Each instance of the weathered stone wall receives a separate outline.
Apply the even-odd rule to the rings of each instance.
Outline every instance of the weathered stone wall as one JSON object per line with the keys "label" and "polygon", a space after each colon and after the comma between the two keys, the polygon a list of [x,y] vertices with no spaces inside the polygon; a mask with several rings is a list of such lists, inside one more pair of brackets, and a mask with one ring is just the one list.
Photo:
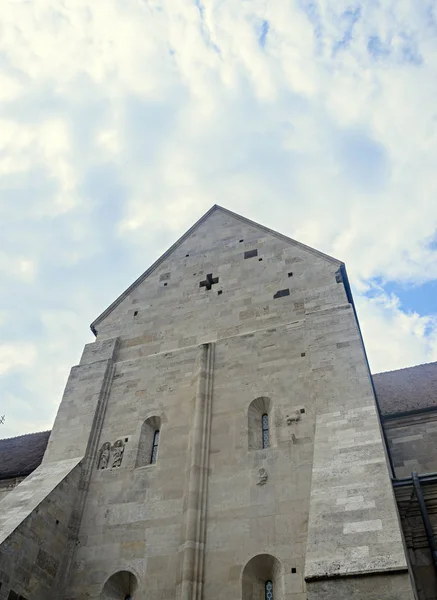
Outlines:
{"label": "weathered stone wall", "polygon": [[[290,243],[282,237],[277,237],[237,219],[222,211],[218,211],[213,214],[139,285],[131,291],[117,307],[96,326],[99,340],[120,336],[119,361],[185,347],[302,319],[306,311],[332,306],[346,302],[344,286],[336,281],[335,273],[341,263],[326,259],[321,254]],[[209,273],[220,280],[209,290],[199,286]],[[291,294],[285,298],[273,299],[278,290],[289,289]],[[258,252],[257,256],[245,259],[243,253],[254,249]]]}
{"label": "weathered stone wall", "polygon": [[22,477],[14,477],[14,478],[2,480],[0,482],[0,502],[18,485],[26,478]]}
{"label": "weathered stone wall", "polygon": [[[105,582],[113,573],[122,570],[130,570],[141,580],[141,586],[154,598],[170,598],[175,589],[178,573],[187,455],[188,439],[192,417],[195,391],[195,367],[198,348],[186,349],[117,363],[99,445],[119,439],[127,440],[120,468],[97,470],[97,462],[92,473],[72,576],[67,598],[98,597]],[[143,467],[135,468],[142,423],[151,416],[160,416],[162,424],[157,463]]]}
{"label": "weathered stone wall", "polygon": [[[394,466],[396,478],[405,478],[410,477],[413,471],[421,474],[437,472],[436,436],[437,432],[437,411],[419,411],[408,414],[403,414],[384,419],[384,425]],[[415,580],[419,600],[437,600],[437,578],[416,496],[412,485],[395,489],[407,549]],[[422,485],[425,502],[434,533],[437,538],[437,484]]]}
{"label": "weathered stone wall", "polygon": [[96,447],[106,408],[107,397],[113,375],[113,360],[117,343],[115,339],[86,346],[80,365],[72,369],[42,463],[35,471],[2,500],[0,507],[0,563],[2,587],[0,594],[0,600],[7,597],[9,588],[31,600],[48,600],[62,598],[80,523],[91,469],[95,461]]}
{"label": "weathered stone wall", "polygon": [[62,576],[63,561],[71,547],[71,526],[74,519],[74,507],[81,476],[81,470],[76,459],[49,464],[47,467],[42,465],[8,495],[0,504],[0,586],[0,600],[7,600],[10,589],[30,600],[54,600],[59,597],[59,580]]}
{"label": "weathered stone wall", "polygon": [[[224,600],[242,598],[243,572],[246,598],[253,586],[251,565],[256,565],[274,582],[276,600],[327,600],[335,586],[340,591],[335,598],[364,598],[369,592],[377,560],[380,582],[378,600],[411,599],[400,536],[364,354],[354,316],[338,272],[339,263],[217,209],[110,312],[96,322],[97,342],[87,346],[80,365],[72,371],[42,466],[81,456],[84,476],[75,510],[80,526],[66,594],[58,594],[66,600],[100,599],[106,581],[116,573],[132,573],[138,585],[134,599]],[[162,423],[156,464],[135,468],[142,426],[152,416]],[[254,400],[269,416],[270,447],[264,449],[248,448],[249,406]],[[208,290],[199,284],[210,274],[220,280]],[[349,579],[348,555],[361,578]],[[257,255],[244,259],[245,251],[257,250]],[[368,522],[379,524],[369,533]],[[116,446],[124,452],[117,460]],[[130,581],[120,574],[116,581]],[[373,485],[361,485],[366,477]],[[363,443],[357,451],[349,447]]]}
{"label": "weathered stone wall", "polygon": [[[388,571],[378,600],[393,598],[392,592],[402,577],[403,598],[411,598],[399,531],[366,364],[353,313],[337,271],[340,264],[220,211],[216,211],[152,271],[146,280],[124,295],[122,302],[95,324],[99,342],[119,337],[114,376],[98,446],[124,439],[125,449],[121,467],[93,470],[68,591],[68,600],[98,598],[106,580],[117,571],[132,571],[139,583],[135,598],[220,600],[242,597],[242,570],[254,555],[262,553],[265,569],[275,564],[276,598],[306,599],[304,575],[311,479],[317,483],[317,495],[326,487],[326,503],[310,503],[314,523],[324,522],[329,536],[340,544],[345,566],[347,552],[367,546],[372,561],[380,557],[380,570],[396,568],[405,572],[394,581]],[[326,449],[336,458],[341,454],[352,477],[352,485],[338,493],[323,475],[327,468],[321,464],[312,469],[315,416],[334,412],[333,440],[328,449],[322,439],[315,445],[318,456]],[[270,409],[271,447],[261,450],[248,448],[248,406],[259,397]],[[162,426],[157,464],[134,469],[142,424],[153,415],[161,418]],[[373,460],[338,447],[338,435],[349,435],[350,443],[361,442],[360,433],[366,434]],[[347,497],[372,468],[376,485],[352,496],[360,506],[337,506],[336,499]],[[314,564],[332,551],[323,544],[317,551],[314,525],[310,538],[312,575],[319,575]],[[380,520],[382,531],[366,533],[357,526]],[[199,367],[198,360],[208,342],[209,367]],[[220,279],[207,290],[199,285],[209,274]],[[357,572],[369,573],[368,561],[354,562]],[[312,598],[322,598],[322,588],[312,585]],[[356,593],[367,593],[369,582],[366,577]],[[358,413],[363,406],[368,408],[363,426]],[[257,249],[257,256],[244,259],[244,252]],[[345,533],[348,523],[359,528]],[[289,290],[289,295],[276,295],[279,290]],[[346,568],[334,574],[345,575]],[[341,417],[348,426],[342,429]]]}
{"label": "weathered stone wall", "polygon": [[418,413],[384,419],[384,425],[395,470],[395,478],[409,477],[414,470],[420,474],[437,472],[437,454],[436,447],[437,425],[437,411],[426,411]]}

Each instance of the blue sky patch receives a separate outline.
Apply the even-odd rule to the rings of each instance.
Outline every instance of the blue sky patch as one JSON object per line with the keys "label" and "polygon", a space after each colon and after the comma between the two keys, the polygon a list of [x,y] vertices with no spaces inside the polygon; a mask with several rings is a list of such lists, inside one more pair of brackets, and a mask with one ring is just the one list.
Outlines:
{"label": "blue sky patch", "polygon": [[258,40],[259,40],[259,45],[263,48],[265,47],[270,26],[268,21],[267,20],[263,20],[261,25],[260,32]]}

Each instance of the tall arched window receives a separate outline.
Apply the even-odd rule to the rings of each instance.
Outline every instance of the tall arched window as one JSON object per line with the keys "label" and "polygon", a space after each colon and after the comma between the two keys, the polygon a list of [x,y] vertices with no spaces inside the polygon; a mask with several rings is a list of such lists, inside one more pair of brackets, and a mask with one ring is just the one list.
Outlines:
{"label": "tall arched window", "polygon": [[161,428],[161,420],[159,416],[154,416],[147,419],[142,425],[139,439],[137,456],[135,464],[136,468],[154,464],[156,464],[157,460],[159,440]]}
{"label": "tall arched window", "polygon": [[273,419],[272,418],[272,405],[271,400],[267,397],[258,397],[251,402],[248,408],[248,446],[249,450],[258,450],[268,448],[274,444],[274,432],[272,428]]}
{"label": "tall arched window", "polygon": [[152,464],[156,463],[157,454],[158,450],[159,436],[159,429],[154,432],[153,440],[152,449],[151,453],[150,464]]}
{"label": "tall arched window", "polygon": [[268,415],[269,414],[265,413],[262,416],[262,421],[261,425],[262,429],[262,448],[268,448],[270,444],[269,443],[269,422]]}
{"label": "tall arched window", "polygon": [[271,580],[267,580],[265,584],[265,600],[272,600],[274,599],[273,592],[273,584]]}

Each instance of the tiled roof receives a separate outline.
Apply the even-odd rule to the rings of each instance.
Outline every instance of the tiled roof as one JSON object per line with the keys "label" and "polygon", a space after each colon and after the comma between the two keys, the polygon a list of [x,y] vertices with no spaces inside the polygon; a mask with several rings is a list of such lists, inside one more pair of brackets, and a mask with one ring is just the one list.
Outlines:
{"label": "tiled roof", "polygon": [[433,362],[393,371],[380,373],[373,375],[373,379],[379,404],[383,415],[433,407],[437,408],[437,362]]}
{"label": "tiled roof", "polygon": [[42,460],[48,441],[50,435],[50,431],[45,431],[4,439],[0,439],[0,480],[3,479],[26,476],[38,467]]}

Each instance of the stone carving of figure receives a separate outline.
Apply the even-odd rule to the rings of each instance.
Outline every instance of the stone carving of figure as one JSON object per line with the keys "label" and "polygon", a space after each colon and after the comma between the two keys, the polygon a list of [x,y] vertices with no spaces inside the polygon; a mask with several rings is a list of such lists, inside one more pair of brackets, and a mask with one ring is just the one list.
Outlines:
{"label": "stone carving of figure", "polygon": [[124,450],[124,444],[123,440],[120,439],[116,441],[112,447],[112,456],[113,454],[112,468],[115,468],[120,466],[122,461]]}
{"label": "stone carving of figure", "polygon": [[110,455],[110,450],[111,446],[109,442],[105,442],[102,446],[100,452],[99,460],[98,465],[98,469],[106,469],[108,466]]}
{"label": "stone carving of figure", "polygon": [[260,468],[258,472],[258,480],[257,485],[265,485],[267,481],[268,477],[268,475],[266,469],[262,468]]}
{"label": "stone carving of figure", "polygon": [[286,421],[287,425],[291,425],[294,422],[298,422],[301,418],[301,414],[300,410],[296,409],[289,417],[287,414]]}

